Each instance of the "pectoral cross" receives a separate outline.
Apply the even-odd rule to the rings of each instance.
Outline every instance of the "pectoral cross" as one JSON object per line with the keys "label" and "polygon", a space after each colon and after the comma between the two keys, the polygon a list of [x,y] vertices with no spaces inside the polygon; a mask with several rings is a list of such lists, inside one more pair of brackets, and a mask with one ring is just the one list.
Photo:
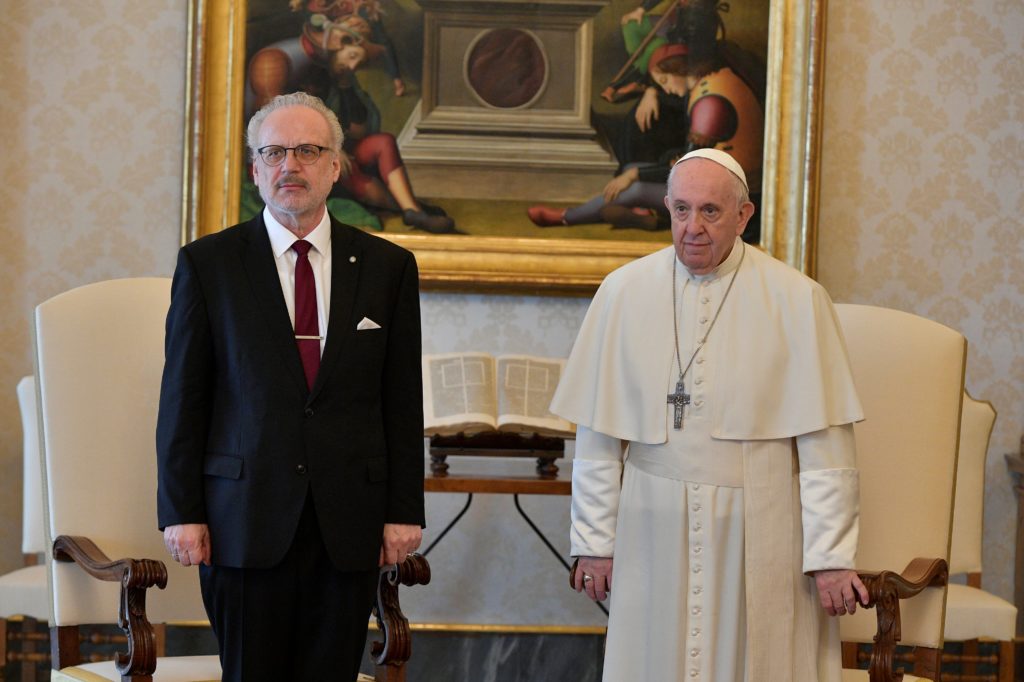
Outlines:
{"label": "pectoral cross", "polygon": [[683,409],[685,405],[689,405],[691,396],[685,392],[685,388],[682,378],[676,382],[675,392],[667,395],[667,404],[674,404],[674,416],[673,423],[674,429],[679,430],[682,428],[683,416]]}

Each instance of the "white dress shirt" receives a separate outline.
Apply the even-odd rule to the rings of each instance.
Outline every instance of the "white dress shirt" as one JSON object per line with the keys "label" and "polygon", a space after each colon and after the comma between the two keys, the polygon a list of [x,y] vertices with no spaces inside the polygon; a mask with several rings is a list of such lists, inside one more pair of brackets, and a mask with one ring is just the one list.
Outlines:
{"label": "white dress shirt", "polygon": [[[321,355],[325,346],[330,306],[331,284],[331,222],[326,208],[320,222],[304,239],[312,245],[308,255],[315,282]],[[290,320],[294,329],[295,319],[295,267],[298,255],[291,247],[298,240],[295,235],[275,219],[267,208],[264,208],[263,215]]]}

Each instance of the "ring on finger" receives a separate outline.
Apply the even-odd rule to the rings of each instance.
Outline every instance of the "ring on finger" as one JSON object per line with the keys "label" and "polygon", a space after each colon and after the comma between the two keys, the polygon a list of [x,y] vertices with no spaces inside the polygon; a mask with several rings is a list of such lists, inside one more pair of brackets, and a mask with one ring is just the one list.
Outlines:
{"label": "ring on finger", "polygon": [[583,582],[586,583],[592,581],[593,581],[593,576],[584,573],[583,578]]}

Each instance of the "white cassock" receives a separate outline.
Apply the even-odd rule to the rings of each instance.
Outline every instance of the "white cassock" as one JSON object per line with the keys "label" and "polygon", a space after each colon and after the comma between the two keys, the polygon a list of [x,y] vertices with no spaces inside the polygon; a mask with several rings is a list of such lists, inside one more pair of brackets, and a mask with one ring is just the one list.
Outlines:
{"label": "white cassock", "polygon": [[[708,276],[691,276],[678,262],[671,246],[609,274],[593,301],[552,404],[552,411],[578,423],[573,482],[571,545],[575,556],[615,556],[604,680],[839,681],[841,670],[837,623],[820,608],[811,570],[853,567],[857,536],[857,479],[852,423],[862,418],[838,324],[828,294],[814,281],[738,240],[727,260]],[[672,267],[676,267],[680,357],[684,368],[704,334],[708,338],[684,377],[691,403],[684,408],[682,430],[672,428],[674,406],[666,401],[678,378],[672,310]],[[712,330],[708,332],[734,272],[737,279]]]}

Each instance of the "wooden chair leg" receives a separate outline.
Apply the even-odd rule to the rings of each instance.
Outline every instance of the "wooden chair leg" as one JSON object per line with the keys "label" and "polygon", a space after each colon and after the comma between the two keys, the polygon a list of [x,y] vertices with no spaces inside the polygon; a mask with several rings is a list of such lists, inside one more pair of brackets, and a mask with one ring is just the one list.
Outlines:
{"label": "wooden chair leg", "polygon": [[854,669],[858,668],[858,647],[857,643],[851,642],[841,642],[842,666],[845,669]]}
{"label": "wooden chair leg", "polygon": [[79,630],[77,626],[52,626],[50,630],[51,662],[54,670],[60,670],[64,668],[82,663],[81,653],[79,647]]}
{"label": "wooden chair leg", "polygon": [[979,652],[979,644],[977,639],[964,641],[962,645],[962,652],[961,669],[960,674],[964,676],[975,676],[977,671],[977,665],[975,661]]}
{"label": "wooden chair leg", "polygon": [[913,674],[920,677],[923,677],[934,682],[941,682],[941,649],[917,646],[914,651],[914,665]]}
{"label": "wooden chair leg", "polygon": [[[7,664],[7,618],[0,618],[0,670],[5,669]],[[1,676],[0,679],[4,679]]]}
{"label": "wooden chair leg", "polygon": [[998,682],[1014,682],[1014,672],[1015,668],[1014,651],[1014,643],[1009,641],[1000,641],[998,645],[999,650],[998,653],[999,657],[998,670]]}
{"label": "wooden chair leg", "polygon": [[166,624],[160,623],[153,624],[156,652],[156,657],[162,657],[166,655]]}

